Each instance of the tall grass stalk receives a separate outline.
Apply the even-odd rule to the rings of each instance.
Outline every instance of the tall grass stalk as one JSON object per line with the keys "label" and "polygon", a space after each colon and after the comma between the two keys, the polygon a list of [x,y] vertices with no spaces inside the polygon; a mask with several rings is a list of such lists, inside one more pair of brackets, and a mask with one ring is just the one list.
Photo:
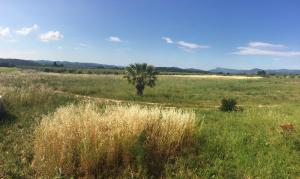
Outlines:
{"label": "tall grass stalk", "polygon": [[66,176],[96,177],[110,176],[116,173],[120,173],[129,167],[131,171],[142,168],[146,171],[151,169],[151,173],[162,170],[161,165],[169,159],[178,155],[184,146],[190,146],[193,142],[193,137],[196,128],[195,119],[195,113],[191,111],[185,111],[174,109],[149,108],[136,105],[132,106],[108,106],[104,111],[100,109],[94,104],[88,103],[89,104],[71,105],[60,108],[53,114],[44,117],[35,132],[34,151],[34,161],[33,165],[39,176],[54,176],[56,171],[60,170]]}

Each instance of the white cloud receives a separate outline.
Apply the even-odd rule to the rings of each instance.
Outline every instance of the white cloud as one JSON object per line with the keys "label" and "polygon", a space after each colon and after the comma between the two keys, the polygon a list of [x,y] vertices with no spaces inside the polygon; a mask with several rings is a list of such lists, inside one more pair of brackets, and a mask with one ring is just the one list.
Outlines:
{"label": "white cloud", "polygon": [[244,47],[238,47],[237,49],[240,51],[234,52],[234,54],[241,55],[254,55],[269,56],[286,57],[292,57],[299,56],[300,58],[300,51],[282,51],[270,50],[254,48]]}
{"label": "white cloud", "polygon": [[9,35],[10,35],[10,28],[8,27],[0,27],[0,37],[5,37]]}
{"label": "white cloud", "polygon": [[162,37],[163,40],[165,40],[165,42],[169,44],[173,44],[174,43],[172,39],[168,37]]}
{"label": "white cloud", "polygon": [[209,48],[209,46],[196,44],[197,43],[192,43],[184,41],[180,40],[182,41],[177,41],[176,43],[169,37],[162,37],[163,40],[168,44],[175,44],[180,48],[187,52],[192,52],[192,50],[205,48]]}
{"label": "white cloud", "polygon": [[123,42],[119,37],[115,36],[110,36],[108,39],[108,41],[116,43],[120,43]]}
{"label": "white cloud", "polygon": [[262,42],[251,42],[245,47],[237,47],[237,51],[232,54],[240,55],[259,56],[265,56],[284,57],[300,57],[300,51],[290,51],[282,50],[282,48],[286,48],[287,46],[279,44],[274,44]]}
{"label": "white cloud", "polygon": [[209,46],[199,45],[200,44],[191,43],[183,41],[179,41],[178,40],[177,45],[180,45],[178,46],[186,49],[198,49],[205,48],[209,48]]}
{"label": "white cloud", "polygon": [[31,27],[24,27],[21,29],[16,31],[15,30],[16,34],[20,35],[24,35],[24,36],[29,34],[33,32],[38,30],[39,28],[39,26],[35,24]]}
{"label": "white cloud", "polygon": [[287,46],[280,44],[274,44],[262,42],[251,42],[247,45],[250,47],[257,48],[284,48]]}
{"label": "white cloud", "polygon": [[40,35],[40,37],[39,37],[41,41],[47,42],[48,41],[55,41],[63,39],[65,37],[58,31],[50,31],[44,34]]}

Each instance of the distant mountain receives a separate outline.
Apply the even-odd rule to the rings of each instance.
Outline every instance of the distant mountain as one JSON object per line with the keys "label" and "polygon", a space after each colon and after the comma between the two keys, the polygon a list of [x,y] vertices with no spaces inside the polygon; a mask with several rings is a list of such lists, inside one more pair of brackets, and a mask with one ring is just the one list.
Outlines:
{"label": "distant mountain", "polygon": [[262,70],[263,69],[254,68],[256,69],[244,70],[238,70],[236,69],[222,68],[219,67],[211,70],[210,71],[210,72],[215,73],[234,74],[256,74],[257,72]]}
{"label": "distant mountain", "polygon": [[[91,63],[72,62],[66,61],[61,61],[39,60],[30,60],[16,59],[0,58],[0,66],[17,67],[28,67],[26,68],[35,67],[52,67],[54,62],[55,62],[59,65],[63,65],[63,67],[68,68],[96,68],[117,69],[122,69],[125,67],[123,66],[109,65],[105,64]],[[173,72],[196,73],[212,73],[235,74],[257,74],[257,72],[263,70],[257,68],[252,69],[248,70],[242,70],[226,68],[220,68],[220,67],[207,71],[199,69],[191,68],[183,69],[185,68],[173,67],[156,67],[157,70],[161,72]],[[300,74],[300,70],[284,69],[266,69],[268,70],[264,70],[265,71],[269,74]]]}
{"label": "distant mountain", "polygon": [[[105,64],[91,63],[71,62],[67,61],[59,61],[39,60],[32,60],[12,59],[8,59],[0,58],[0,66],[6,66],[27,67],[52,67],[54,62],[58,65],[63,65],[64,68],[96,68],[117,69],[122,69],[125,67],[123,66],[109,65]],[[186,69],[181,68],[177,67],[156,67],[157,70],[163,72],[175,72],[196,73],[207,73],[209,72],[203,70],[190,68]]]}
{"label": "distant mountain", "polygon": [[0,58],[0,66],[7,66],[26,67],[49,67],[53,66],[54,61],[55,62],[60,65],[62,64],[65,68],[111,68],[109,69],[116,68],[124,68],[120,66],[110,65],[101,64],[93,63],[83,63],[77,62],[59,61],[40,60],[30,60],[16,59]]}
{"label": "distant mountain", "polygon": [[[69,68],[111,68],[109,69],[114,68],[123,68],[122,66],[108,65],[104,64],[92,63],[86,63],[76,62],[60,61],[55,61],[59,64],[62,64],[64,67]],[[55,62],[53,61],[43,60],[40,60],[36,61],[36,62],[42,65],[50,66]]]}
{"label": "distant mountain", "polygon": [[156,70],[162,72],[178,72],[193,73],[210,73],[207,71],[202,70],[198,69],[190,68],[185,69],[177,67],[156,67]]}
{"label": "distant mountain", "polygon": [[8,59],[0,58],[0,66],[18,66],[16,67],[23,66],[32,66],[37,67],[35,66],[40,66],[40,64],[34,61],[30,60],[14,59]]}
{"label": "distant mountain", "polygon": [[267,73],[272,74],[300,74],[300,70],[285,69],[278,69],[276,70],[265,70]]}
{"label": "distant mountain", "polygon": [[[236,74],[257,74],[257,72],[262,70],[263,69],[253,68],[255,69],[245,70],[240,70],[227,68],[223,68],[218,67],[209,71],[213,73]],[[300,70],[282,69],[267,69],[263,71],[265,71],[269,74],[300,74]]]}

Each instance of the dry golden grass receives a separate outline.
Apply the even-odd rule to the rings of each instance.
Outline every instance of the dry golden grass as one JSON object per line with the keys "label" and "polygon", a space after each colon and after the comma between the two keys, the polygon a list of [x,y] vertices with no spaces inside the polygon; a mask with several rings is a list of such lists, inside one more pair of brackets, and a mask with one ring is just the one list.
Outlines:
{"label": "dry golden grass", "polygon": [[229,76],[221,75],[168,75],[166,76],[178,77],[187,78],[191,78],[208,79],[222,79],[227,80],[225,79],[232,80],[230,79],[237,80],[246,80],[251,79],[255,80],[264,78],[263,77],[253,76],[249,76],[233,75]]}
{"label": "dry golden grass", "polygon": [[[34,145],[34,159],[33,166],[36,170],[39,176],[49,177],[53,177],[59,169],[65,176],[86,177],[90,177],[111,176],[117,173],[123,173],[119,170],[126,170],[133,171],[146,163],[148,167],[158,169],[163,163],[171,157],[176,157],[180,152],[184,146],[190,146],[193,142],[193,136],[196,130],[195,117],[195,113],[191,111],[185,111],[173,109],[149,108],[136,105],[132,106],[108,106],[103,110],[99,109],[95,104],[87,103],[89,104],[71,105],[59,108],[55,113],[44,117],[36,130]],[[148,159],[153,162],[144,161]],[[150,162],[153,166],[148,166]]]}

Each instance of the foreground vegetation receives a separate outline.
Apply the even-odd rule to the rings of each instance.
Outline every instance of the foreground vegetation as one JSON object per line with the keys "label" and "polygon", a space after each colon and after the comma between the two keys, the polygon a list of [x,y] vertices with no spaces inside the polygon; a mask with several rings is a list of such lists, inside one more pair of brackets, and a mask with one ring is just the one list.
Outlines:
{"label": "foreground vegetation", "polygon": [[[34,160],[38,152],[34,146],[35,132],[41,121],[55,119],[59,111],[67,108],[63,106],[76,106],[87,100],[93,101],[100,111],[99,115],[108,109],[107,105],[114,107],[98,99],[103,98],[117,99],[123,105],[134,103],[154,107],[149,102],[159,103],[159,105],[192,109],[196,112],[195,117],[196,127],[194,136],[195,142],[187,148],[182,148],[181,152],[171,156],[169,160],[163,163],[159,175],[168,178],[283,178],[296,178],[300,176],[300,136],[299,129],[300,123],[299,119],[300,113],[300,78],[265,78],[256,80],[208,79],[187,78],[168,76],[159,76],[156,88],[146,88],[143,97],[134,96],[134,86],[129,86],[123,76],[107,75],[76,75],[68,74],[62,75],[33,72],[16,72],[0,73],[1,93],[5,97],[6,115],[1,117],[0,126],[0,178],[33,178],[39,176],[39,169],[35,167]],[[223,97],[237,99],[239,105],[243,107],[243,111],[227,112],[221,112],[218,108]],[[151,167],[143,165],[139,168],[137,157],[132,168],[123,171],[124,176],[133,177],[132,173],[139,174],[144,177],[157,176],[150,172]],[[285,130],[279,126],[289,123],[295,128],[291,130]],[[141,143],[137,142],[134,148],[143,154]],[[59,176],[64,173],[59,170],[54,171]],[[89,96],[93,98],[84,97]]]}
{"label": "foreground vegetation", "polygon": [[105,108],[103,112],[94,104],[89,103],[76,106],[72,105],[60,108],[55,113],[44,118],[36,131],[34,145],[34,156],[33,165],[39,176],[48,177],[55,177],[59,169],[60,175],[70,177],[86,177],[90,178],[125,177],[134,176],[139,178],[144,175],[160,177],[164,168],[164,164],[172,158],[177,157],[185,146],[193,147],[194,141],[194,136],[196,129],[195,114],[191,112],[185,112],[172,109],[165,110],[157,108],[143,108],[139,106],[109,106]]}

